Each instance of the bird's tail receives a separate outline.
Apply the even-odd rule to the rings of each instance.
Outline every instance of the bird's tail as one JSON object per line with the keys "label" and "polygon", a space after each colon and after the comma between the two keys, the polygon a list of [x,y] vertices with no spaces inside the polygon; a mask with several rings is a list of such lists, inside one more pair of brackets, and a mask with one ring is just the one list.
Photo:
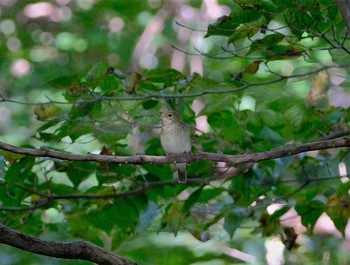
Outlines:
{"label": "bird's tail", "polygon": [[181,183],[186,183],[187,181],[186,167],[186,163],[178,163],[176,164],[178,175],[178,182]]}

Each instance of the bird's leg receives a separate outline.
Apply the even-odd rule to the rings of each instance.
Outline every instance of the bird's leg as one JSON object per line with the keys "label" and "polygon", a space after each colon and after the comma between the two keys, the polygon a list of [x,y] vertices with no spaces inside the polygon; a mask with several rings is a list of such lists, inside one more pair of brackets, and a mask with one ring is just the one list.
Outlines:
{"label": "bird's leg", "polygon": [[[182,154],[184,154],[187,159],[190,155],[191,157],[191,152],[185,152]],[[186,164],[189,164],[189,162],[186,162]]]}

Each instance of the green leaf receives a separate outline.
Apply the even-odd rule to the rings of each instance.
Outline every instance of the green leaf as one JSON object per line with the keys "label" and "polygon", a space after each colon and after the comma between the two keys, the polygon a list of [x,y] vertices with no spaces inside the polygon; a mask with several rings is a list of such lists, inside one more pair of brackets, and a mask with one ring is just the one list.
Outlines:
{"label": "green leaf", "polygon": [[32,176],[31,172],[33,167],[35,163],[35,157],[27,156],[26,156],[12,164],[6,172],[5,179],[7,184],[11,186],[12,186],[16,183],[27,181],[33,178],[30,176]]}
{"label": "green leaf", "polygon": [[23,189],[16,186],[18,183],[22,186],[30,188],[37,185],[37,177],[32,171],[33,167],[35,164],[35,157],[26,156],[17,161],[13,163],[5,173],[6,193],[6,197],[9,196],[10,198],[10,206],[19,206],[24,198],[27,196],[28,192]]}
{"label": "green leaf", "polygon": [[65,170],[70,180],[71,180],[75,187],[76,187],[93,173],[94,173],[97,167],[95,163],[81,162],[76,161],[76,162],[69,163]]}
{"label": "green leaf", "polygon": [[146,100],[148,101],[144,101],[142,104],[143,108],[146,110],[151,109],[157,106],[159,102],[160,101],[154,100]]}
{"label": "green leaf", "polygon": [[109,67],[108,61],[107,60],[103,60],[103,61],[98,62],[93,65],[88,72],[86,77],[89,83],[89,84],[94,85],[98,84],[102,78],[103,79],[107,75]]}
{"label": "green leaf", "polygon": [[172,203],[167,206],[165,214],[163,216],[162,221],[162,225],[165,229],[166,226],[172,232],[176,235],[180,229],[184,221],[187,214],[181,210],[183,206],[181,202],[174,202],[176,203]]}
{"label": "green leaf", "polygon": [[203,178],[210,177],[213,175],[213,168],[215,167],[213,162],[211,161],[197,161],[196,163],[192,163],[188,166],[187,167],[187,171],[188,177],[195,177],[195,176]]}
{"label": "green leaf", "polygon": [[258,33],[262,25],[262,23],[258,21],[254,21],[256,22],[253,22],[245,24],[238,26],[233,34],[229,36],[228,41],[228,43],[232,43],[238,40],[245,38],[250,38],[256,34],[257,33]]}
{"label": "green leaf", "polygon": [[[64,194],[68,195],[69,194],[73,194],[76,192],[76,188],[72,187],[72,186],[67,184],[67,185],[59,183],[50,182],[50,191],[54,194]],[[41,188],[45,191],[47,188],[47,183],[44,183]]]}
{"label": "green leaf", "polygon": [[261,1],[261,13],[264,14],[265,17],[274,17],[279,12],[278,7],[274,4],[270,2],[266,1]]}
{"label": "green leaf", "polygon": [[339,11],[336,5],[329,5],[327,9],[327,16],[330,21],[336,21],[336,18],[339,17]]}
{"label": "green leaf", "polygon": [[259,19],[260,17],[260,13],[258,10],[250,9],[234,9],[230,14],[230,18],[231,18],[230,22],[236,24],[242,24],[251,22]]}
{"label": "green leaf", "polygon": [[340,195],[344,195],[348,194],[348,193],[350,189],[350,181],[343,183],[339,186],[338,193]]}
{"label": "green leaf", "polygon": [[292,0],[272,0],[272,2],[282,10],[285,10],[294,6],[294,2],[296,1]]}
{"label": "green leaf", "polygon": [[323,202],[314,200],[311,200],[307,203],[298,203],[295,207],[295,209],[301,217],[302,222],[304,226],[313,228],[316,222],[321,215],[324,211],[325,210],[325,206]]}
{"label": "green leaf", "polygon": [[332,220],[334,223],[336,227],[342,234],[345,238],[345,229],[348,223],[350,215],[350,194],[346,194],[341,196],[334,195],[330,197],[327,203],[326,212]]}
{"label": "green leaf", "polygon": [[95,104],[101,104],[98,102],[76,102],[78,103],[74,104],[68,114],[68,117],[73,120],[73,119],[77,119],[90,114],[90,112],[92,112],[94,108]]}
{"label": "green leaf", "polygon": [[69,136],[72,140],[73,142],[81,136],[92,132],[93,126],[94,125],[89,122],[79,121],[76,121],[72,122],[66,122],[61,125],[55,132],[58,138],[60,139],[66,136]]}
{"label": "green leaf", "polygon": [[244,139],[245,134],[241,126],[238,122],[236,116],[231,112],[227,110],[222,110],[224,111],[217,112],[213,112],[209,114],[207,120],[213,130],[218,132],[223,139],[234,142],[241,141]]}
{"label": "green leaf", "polygon": [[218,18],[216,22],[208,26],[207,33],[204,37],[206,38],[210,36],[216,35],[221,36],[230,36],[234,31],[239,24],[234,23],[232,22],[230,17],[226,16],[221,16],[223,17]]}
{"label": "green leaf", "polygon": [[344,51],[341,49],[331,49],[329,52],[332,58],[333,63],[341,65],[342,64],[344,64],[348,63],[348,60],[346,60],[346,56],[344,56]]}
{"label": "green leaf", "polygon": [[271,128],[281,127],[282,126],[286,126],[286,120],[284,115],[282,114],[284,113],[277,112],[270,109],[266,109],[266,110],[260,112],[260,111],[257,113],[261,119],[262,119],[264,124]]}
{"label": "green leaf", "polygon": [[125,236],[133,232],[139,222],[139,214],[136,210],[131,200],[127,199],[116,199],[113,204],[106,205],[103,209],[90,210],[92,211],[85,216],[91,225],[104,231],[109,235],[115,227],[119,227],[118,231]]}
{"label": "green leaf", "polygon": [[[71,237],[80,238],[87,240],[93,243],[102,247],[103,246],[103,242],[102,241],[98,236],[99,233],[101,233],[101,229],[91,224],[91,223],[87,217],[87,213],[88,214],[93,211],[88,206],[86,210],[85,208],[82,212],[80,208],[76,208],[74,212],[70,212],[70,214],[67,214],[67,223],[70,230],[70,235]],[[111,220],[102,220],[107,222],[104,224],[107,226],[111,226],[113,225],[109,223],[113,221]]]}
{"label": "green leaf", "polygon": [[277,210],[271,215],[268,217],[268,221],[270,222],[274,221],[278,219],[288,211],[290,210],[290,208],[286,206],[283,206],[281,209]]}
{"label": "green leaf", "polygon": [[37,105],[34,109],[34,114],[35,112],[36,118],[40,121],[45,121],[50,119],[54,117],[60,112],[61,108],[57,105],[54,103],[50,102],[50,103],[41,104]]}
{"label": "green leaf", "polygon": [[268,142],[273,145],[282,144],[284,141],[283,137],[277,132],[273,130],[267,126],[264,126],[260,133],[258,137],[263,140]]}
{"label": "green leaf", "polygon": [[306,50],[302,47],[295,45],[286,45],[278,44],[276,45],[268,48],[267,50],[268,54],[268,57],[267,57],[269,61],[278,60],[290,59],[295,58],[302,56],[305,51]]}
{"label": "green leaf", "polygon": [[242,215],[239,211],[231,211],[229,214],[225,215],[224,222],[224,228],[231,238],[232,238],[235,232],[240,226],[243,222],[243,218],[244,219]]}
{"label": "green leaf", "polygon": [[104,78],[100,85],[102,92],[104,96],[111,96],[116,95],[119,89],[120,84],[120,80],[115,76],[113,75],[109,75]]}
{"label": "green leaf", "polygon": [[294,75],[305,75],[309,73],[311,73],[315,71],[315,67],[313,66],[299,66],[301,67],[294,68],[293,72],[291,73]]}
{"label": "green leaf", "polygon": [[261,4],[261,0],[234,0],[234,2],[240,5],[254,7],[252,6],[257,6]]}
{"label": "green leaf", "polygon": [[166,85],[164,86],[167,86],[176,82],[180,79],[184,79],[185,75],[178,71],[174,69],[164,69],[166,70],[158,69],[155,69],[147,71],[143,74],[144,79],[156,83],[162,83]]}
{"label": "green leaf", "polygon": [[272,169],[267,167],[264,171],[259,168],[255,168],[254,170],[250,170],[233,178],[230,185],[230,190],[232,190],[231,194],[235,200],[235,205],[243,207],[248,207],[255,201],[256,201],[259,196],[264,195],[271,189],[265,185],[262,185],[267,172]]}
{"label": "green leaf", "polygon": [[7,167],[4,165],[6,165],[4,160],[5,160],[11,164],[12,164],[18,160],[26,156],[21,154],[15,153],[14,153],[4,150],[0,150],[0,155],[3,157],[0,157],[0,165],[4,166],[2,167]]}
{"label": "green leaf", "polygon": [[183,212],[188,212],[193,205],[197,202],[201,194],[202,190],[204,186],[201,186],[192,193],[184,203],[182,209]]}
{"label": "green leaf", "polygon": [[259,51],[267,49],[270,49],[275,45],[282,41],[285,37],[284,35],[279,33],[275,33],[275,34],[268,35],[262,39],[255,40],[251,45],[248,54],[250,54],[255,51]]}
{"label": "green leaf", "polygon": [[47,130],[47,129],[57,125],[58,121],[56,120],[51,120],[49,121],[48,121],[41,126],[37,129],[37,132],[41,132]]}
{"label": "green leaf", "polygon": [[57,89],[63,89],[65,90],[74,85],[79,85],[79,81],[77,77],[78,76],[61,76],[59,77],[58,77],[49,81],[48,82],[49,85]]}
{"label": "green leaf", "polygon": [[260,217],[259,220],[262,236],[267,237],[276,234],[280,230],[281,224],[279,219],[274,218],[270,219],[270,217],[266,211],[264,211]]}
{"label": "green leaf", "polygon": [[132,132],[132,128],[130,124],[127,122],[123,120],[119,120],[112,123],[102,123],[98,125],[96,125],[94,129],[93,134],[100,142],[105,144],[109,146],[114,146],[118,140],[123,139],[125,139],[128,135],[128,134]]}
{"label": "green leaf", "polygon": [[99,168],[97,172],[96,171],[96,176],[99,183],[99,185],[110,184],[114,184],[118,181],[122,180],[124,178],[127,180],[133,179],[135,174],[135,167],[132,165],[124,165],[112,163],[108,163],[108,164],[101,163]]}
{"label": "green leaf", "polygon": [[171,165],[159,165],[149,164],[145,164],[144,163],[143,168],[149,172],[147,176],[147,180],[151,181],[160,180],[168,180],[172,178],[173,176],[173,171]]}
{"label": "green leaf", "polygon": [[84,98],[92,91],[86,87],[82,85],[72,85],[66,89],[64,94],[63,94],[67,101],[73,102],[77,101],[82,98]]}
{"label": "green leaf", "polygon": [[202,189],[202,191],[198,200],[199,203],[205,203],[212,199],[213,199],[218,196],[222,194],[225,190],[220,188],[212,188],[208,189]]}
{"label": "green leaf", "polygon": [[304,119],[305,107],[301,105],[293,105],[293,106],[286,110],[284,115],[288,121],[292,126],[294,129],[298,129],[301,125]]}

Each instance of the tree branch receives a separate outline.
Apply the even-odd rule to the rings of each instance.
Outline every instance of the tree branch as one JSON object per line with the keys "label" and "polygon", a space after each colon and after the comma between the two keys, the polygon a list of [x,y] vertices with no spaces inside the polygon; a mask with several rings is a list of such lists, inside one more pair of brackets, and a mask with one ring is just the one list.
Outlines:
{"label": "tree branch", "polygon": [[[90,199],[94,200],[99,199],[125,198],[131,196],[137,195],[145,192],[153,188],[165,186],[170,185],[174,186],[179,184],[177,180],[164,180],[162,181],[156,181],[148,182],[133,189],[121,192],[115,192],[104,194],[83,194],[79,193],[67,194],[56,194],[51,192],[45,193],[41,193],[31,189],[22,186],[17,184],[16,186],[21,189],[40,196],[42,199],[39,200],[32,205],[28,206],[16,207],[8,207],[0,206],[0,211],[31,211],[49,205],[55,201],[65,199]],[[243,167],[231,168],[231,170],[223,174],[217,175],[212,176],[207,178],[192,178],[188,179],[186,185],[192,185],[207,184],[213,181],[230,179],[247,170],[252,166],[252,163],[246,163]]]}
{"label": "tree branch", "polygon": [[346,138],[336,138],[336,139],[313,141],[308,143],[280,148],[269,151],[240,155],[230,155],[209,153],[199,152],[194,154],[186,155],[156,156],[147,155],[127,156],[117,156],[93,154],[76,154],[48,149],[36,149],[17,147],[0,141],[0,149],[15,153],[29,156],[46,157],[72,161],[90,161],[110,163],[131,164],[143,164],[147,163],[164,164],[168,164],[177,162],[188,163],[201,160],[209,160],[217,162],[225,162],[237,164],[243,163],[256,162],[290,156],[304,152],[311,151],[345,147],[350,147],[350,139]]}
{"label": "tree branch", "polygon": [[[98,94],[93,94],[91,98],[86,100],[80,101],[80,103],[84,103],[100,101],[140,101],[150,99],[166,99],[189,98],[195,98],[206,95],[211,94],[226,94],[238,92],[249,88],[254,87],[264,86],[277,83],[281,81],[289,79],[296,78],[308,77],[319,72],[323,70],[338,68],[349,68],[350,64],[340,64],[334,65],[323,66],[311,71],[304,73],[289,75],[284,75],[270,72],[278,77],[272,80],[253,83],[245,83],[241,82],[241,86],[236,87],[232,87],[232,85],[225,85],[221,83],[217,82],[217,86],[220,86],[220,88],[214,89],[202,89],[199,87],[194,87],[198,89],[198,92],[189,93],[189,94],[184,93],[178,94],[156,93],[152,94],[140,95],[127,96],[123,95],[111,97],[106,96],[102,96]],[[9,103],[25,105],[35,105],[51,103],[60,104],[75,104],[75,102],[57,101],[50,99],[48,101],[36,102],[26,102],[15,100],[10,98],[6,98],[0,94],[0,103]],[[326,38],[322,35],[319,35],[320,38]],[[233,57],[227,57],[226,59],[230,59]],[[189,80],[189,85],[191,88],[191,84]],[[226,58],[215,58],[218,59],[224,59]],[[346,48],[343,45],[342,49]],[[206,56],[210,55],[202,54]],[[253,59],[259,59],[258,57]],[[312,49],[308,49],[308,51]]]}
{"label": "tree branch", "polygon": [[27,251],[38,254],[57,258],[70,259],[79,259],[94,262],[100,265],[135,265],[135,263],[122,257],[83,240],[72,242],[61,242],[47,241],[36,238],[26,234],[20,233],[5,226],[0,224],[0,243],[5,244]]}

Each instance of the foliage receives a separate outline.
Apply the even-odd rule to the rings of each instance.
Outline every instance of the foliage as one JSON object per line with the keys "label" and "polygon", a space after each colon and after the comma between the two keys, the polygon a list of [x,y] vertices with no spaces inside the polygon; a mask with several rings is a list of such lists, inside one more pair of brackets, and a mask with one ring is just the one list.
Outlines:
{"label": "foliage", "polygon": [[[187,74],[169,67],[161,67],[139,71],[122,71],[107,60],[100,60],[83,70],[79,61],[69,65],[62,75],[46,81],[50,94],[62,94],[59,100],[48,100],[35,106],[32,114],[40,123],[25,147],[36,146],[73,152],[92,152],[110,155],[163,155],[158,134],[158,116],[164,108],[176,109],[185,122],[192,125],[197,117],[205,116],[210,129],[208,133],[193,132],[193,151],[232,154],[263,152],[276,148],[320,139],[324,136],[349,129],[349,104],[339,104],[339,98],[349,96],[347,87],[349,44],[344,24],[333,1],[275,0],[268,1],[236,0],[230,5],[231,13],[209,25],[205,37],[222,36],[212,51],[199,53],[214,60],[210,65],[217,74],[210,75],[211,68],[203,74]],[[190,163],[187,170],[190,178],[205,178],[226,174],[226,179],[198,185],[160,185],[128,196],[108,199],[86,198],[86,195],[116,195],[142,187],[149,183],[174,179],[172,165],[128,165],[65,161],[55,159],[26,157],[2,153],[0,164],[0,219],[3,224],[36,236],[47,235],[58,240],[83,239],[120,253],[142,264],[187,264],[191,262],[221,259],[224,265],[239,261],[209,247],[202,258],[184,242],[204,246],[221,238],[226,240],[216,245],[236,248],[249,253],[258,262],[264,262],[264,256],[255,248],[264,241],[278,236],[299,260],[310,263],[321,259],[319,250],[331,249],[330,256],[339,264],[345,264],[349,257],[339,249],[340,239],[329,237],[327,243],[313,231],[321,215],[326,213],[343,236],[350,215],[349,208],[350,195],[348,178],[340,173],[339,167],[349,168],[350,157],[347,149],[314,152],[257,163],[237,176],[229,170],[243,166],[202,161]],[[310,241],[320,245],[315,249],[304,241],[287,245],[288,239],[295,234],[286,228],[285,213],[292,208],[300,217]],[[31,208],[46,200],[52,194],[63,197],[34,210]],[[171,233],[184,241],[170,244],[161,232]],[[96,30],[81,35],[97,42],[101,32]],[[141,4],[137,10],[130,10],[124,15],[129,17],[140,12]],[[203,109],[194,109],[194,101],[201,101]],[[297,244],[303,244],[310,254],[306,256]],[[271,214],[269,206],[281,206]],[[292,256],[291,252],[285,252],[286,260]],[[340,86],[340,96],[334,93]],[[95,49],[105,44],[97,43]],[[40,66],[37,72],[45,72]],[[34,81],[27,81],[31,87]]]}

